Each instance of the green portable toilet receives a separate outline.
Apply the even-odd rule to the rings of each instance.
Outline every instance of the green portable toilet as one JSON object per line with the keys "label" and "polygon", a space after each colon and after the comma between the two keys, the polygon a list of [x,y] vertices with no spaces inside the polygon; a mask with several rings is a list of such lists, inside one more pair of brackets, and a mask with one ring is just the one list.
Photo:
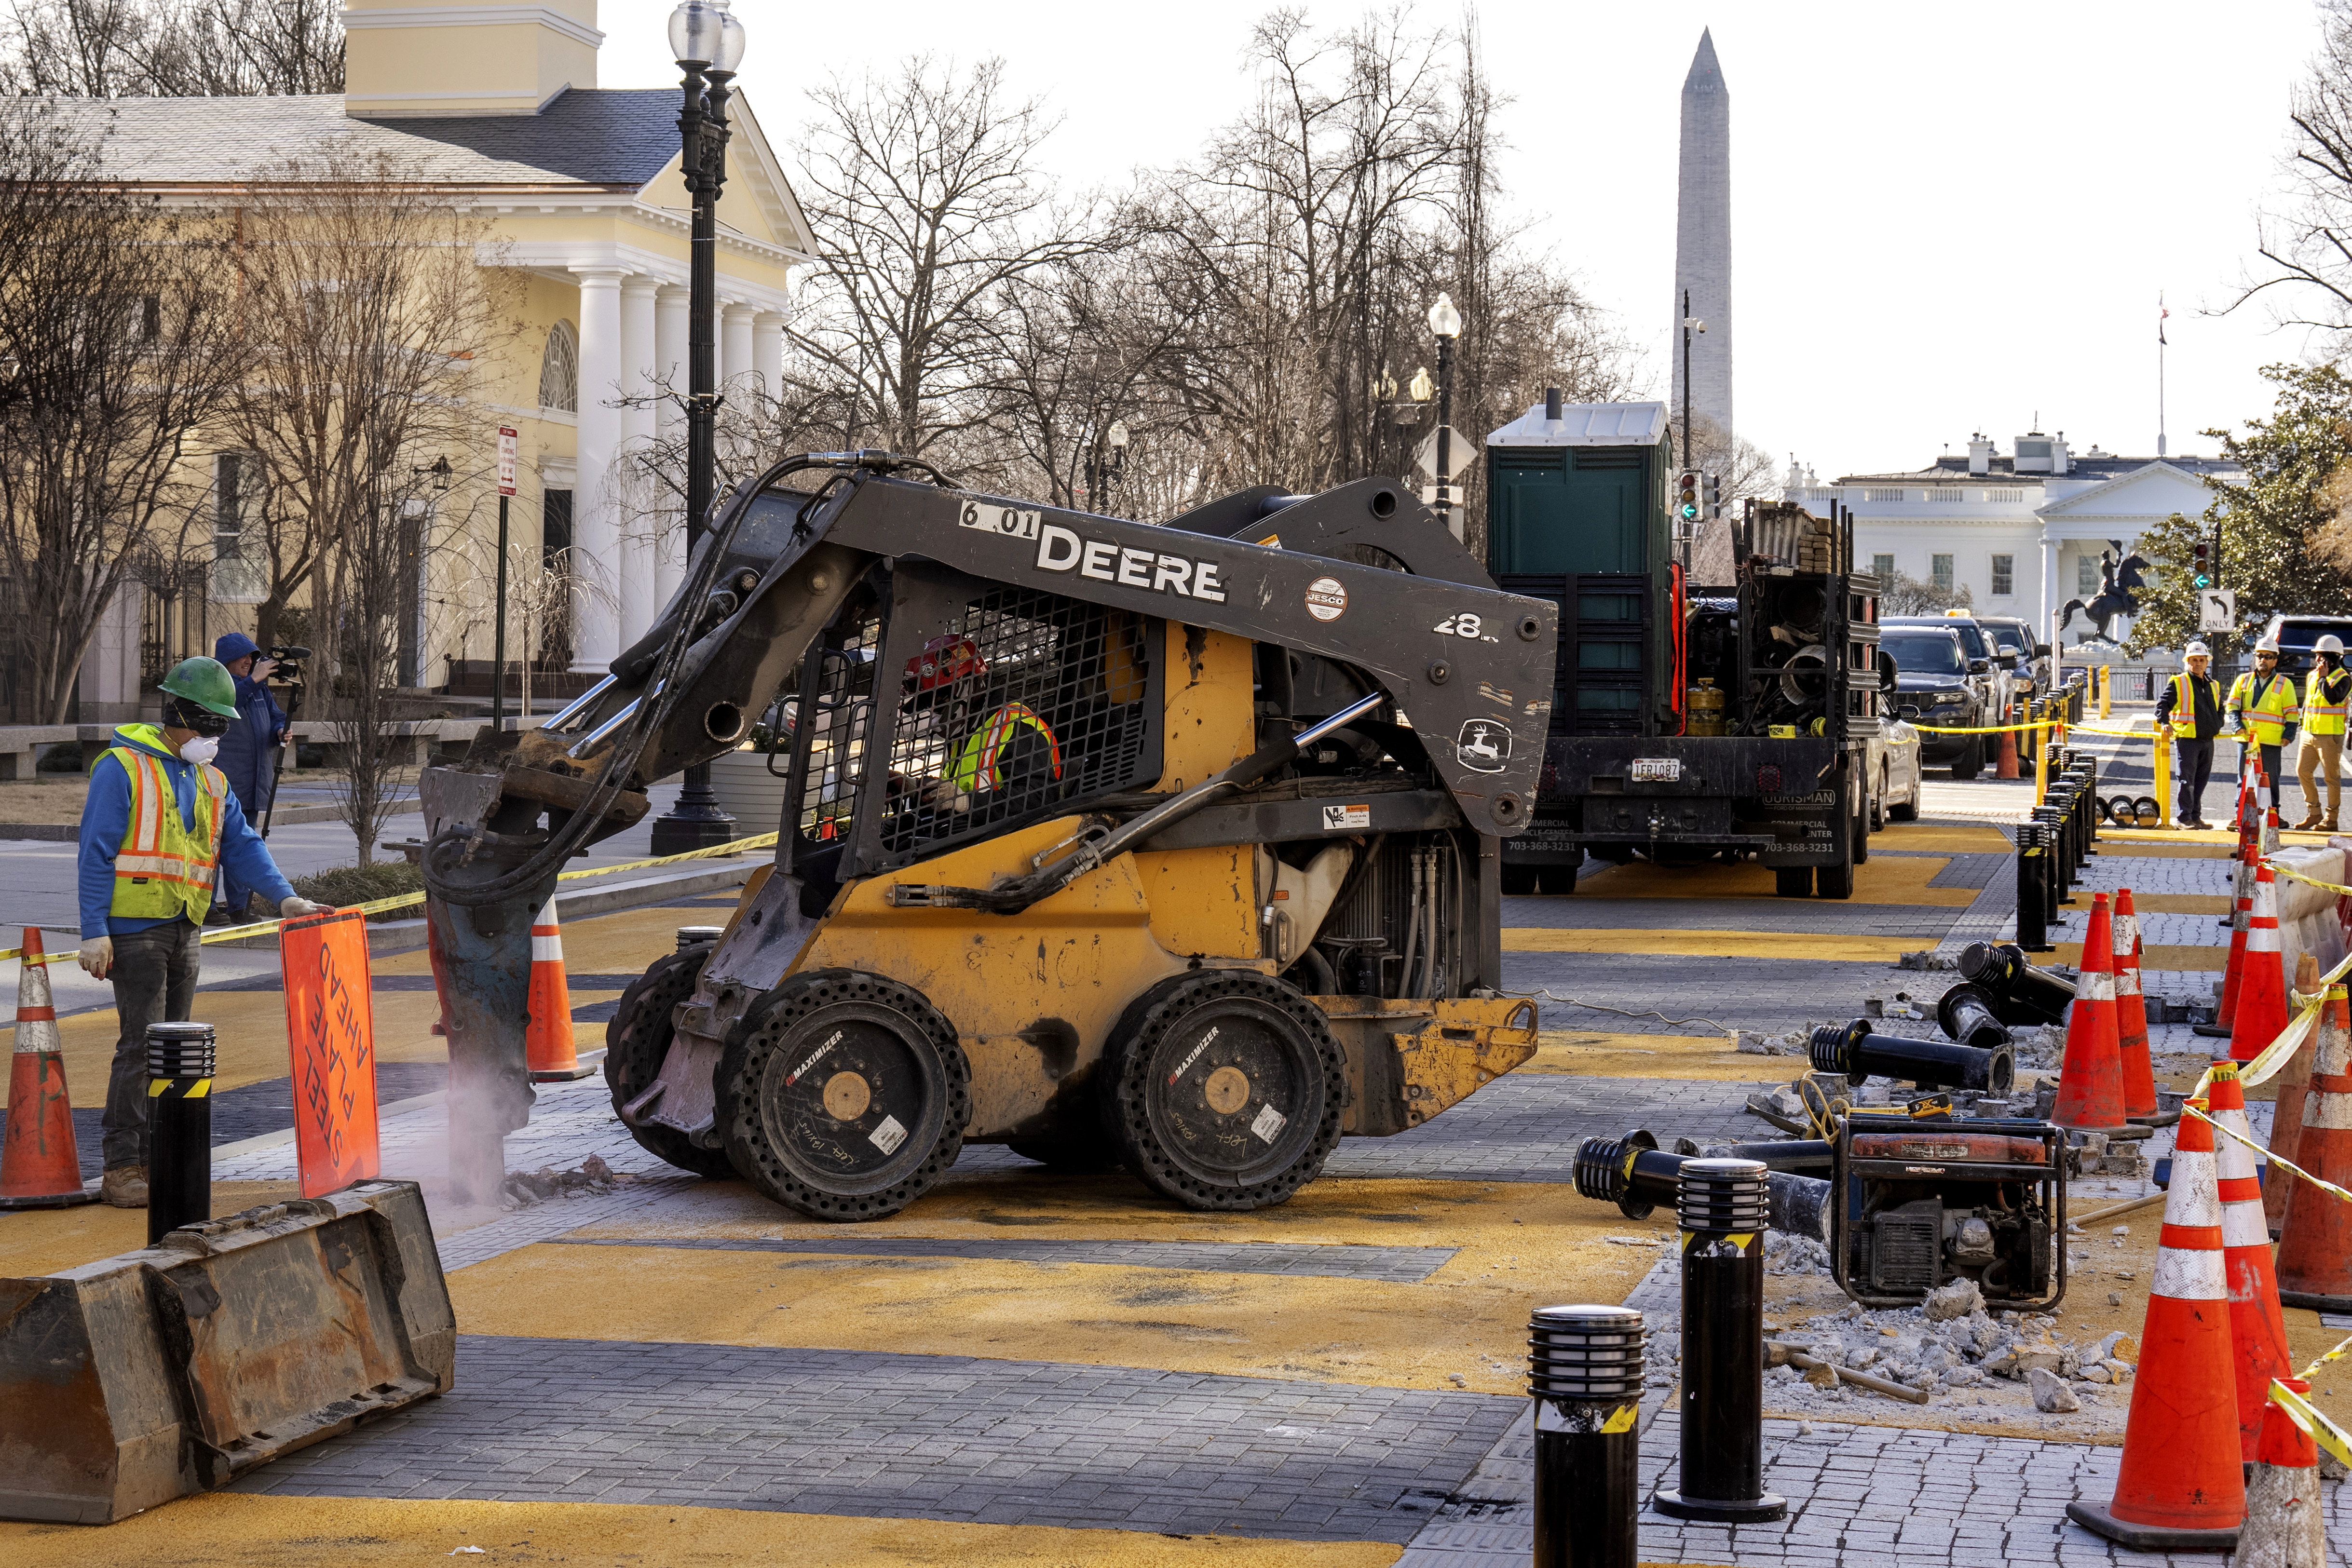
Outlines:
{"label": "green portable toilet", "polygon": [[1654,733],[1661,707],[1670,709],[1671,619],[1665,609],[1673,557],[1668,507],[1672,455],[1666,404],[1657,402],[1570,405],[1550,400],[1486,436],[1489,570],[1506,591],[1551,600],[1560,606],[1561,643],[1554,700],[1554,735],[1639,735]]}

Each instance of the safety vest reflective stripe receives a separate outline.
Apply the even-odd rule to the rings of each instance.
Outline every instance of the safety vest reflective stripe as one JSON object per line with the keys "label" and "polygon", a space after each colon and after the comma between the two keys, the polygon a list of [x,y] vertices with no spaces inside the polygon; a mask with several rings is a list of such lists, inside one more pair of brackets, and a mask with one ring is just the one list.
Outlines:
{"label": "safety vest reflective stripe", "polygon": [[1051,727],[1031,709],[1021,704],[1007,704],[992,712],[980,733],[972,737],[958,760],[950,782],[966,790],[984,787],[993,790],[1003,785],[999,764],[1003,748],[1015,737],[1024,724],[1034,728],[1049,745],[1052,776],[1058,780],[1064,768],[1058,740]]}
{"label": "safety vest reflective stripe", "polygon": [[2303,712],[2305,722],[2311,732],[2316,735],[2341,735],[2346,733],[2347,716],[2352,716],[2352,691],[2347,691],[2345,699],[2331,704],[2324,700],[2323,678],[2320,672],[2314,670],[2306,682]]}
{"label": "safety vest reflective stripe", "polygon": [[2257,696],[2254,685],[2256,677],[2251,674],[2241,675],[2232,689],[2229,705],[2252,727],[2259,744],[2276,745],[2283,737],[2285,725],[2296,721],[2300,711],[2291,680],[2273,675]]}

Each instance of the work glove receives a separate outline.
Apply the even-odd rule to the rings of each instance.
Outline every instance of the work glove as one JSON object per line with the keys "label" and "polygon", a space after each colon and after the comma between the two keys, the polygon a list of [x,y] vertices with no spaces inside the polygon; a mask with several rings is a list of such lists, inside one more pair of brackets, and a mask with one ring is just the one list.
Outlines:
{"label": "work glove", "polygon": [[78,960],[80,967],[94,978],[104,979],[110,969],[114,956],[110,937],[102,936],[80,943]]}
{"label": "work glove", "polygon": [[280,919],[291,919],[333,912],[334,906],[319,904],[298,896],[289,896],[280,901],[278,908]]}

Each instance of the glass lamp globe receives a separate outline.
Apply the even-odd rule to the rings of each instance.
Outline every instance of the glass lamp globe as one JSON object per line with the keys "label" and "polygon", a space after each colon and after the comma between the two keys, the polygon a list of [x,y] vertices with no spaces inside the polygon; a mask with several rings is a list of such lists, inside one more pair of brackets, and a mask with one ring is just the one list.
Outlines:
{"label": "glass lamp globe", "polygon": [[682,0],[670,16],[667,25],[667,36],[674,57],[679,64],[715,65],[723,47],[724,19],[727,14],[727,0]]}
{"label": "glass lamp globe", "polygon": [[1429,325],[1433,334],[1442,339],[1458,338],[1462,329],[1462,316],[1446,293],[1442,292],[1431,308],[1428,317]]}

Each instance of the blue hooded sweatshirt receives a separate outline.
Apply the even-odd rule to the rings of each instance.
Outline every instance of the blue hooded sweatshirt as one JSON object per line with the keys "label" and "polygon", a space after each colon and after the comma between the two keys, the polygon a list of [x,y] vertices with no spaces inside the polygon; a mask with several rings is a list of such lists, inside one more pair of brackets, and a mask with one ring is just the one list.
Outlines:
{"label": "blue hooded sweatshirt", "polygon": [[[156,918],[113,918],[110,914],[115,878],[114,862],[129,828],[132,783],[120,759],[102,754],[93,767],[80,825],[78,883],[82,939],[126,935],[165,922]],[[234,793],[221,801],[220,862],[239,883],[265,893],[273,904],[293,895],[293,890],[247,820]],[[151,743],[145,737],[161,735],[152,726],[120,727],[113,735],[113,745],[142,751],[160,759],[172,784],[184,827],[193,831],[197,784],[193,765],[182,760],[164,745]]]}
{"label": "blue hooded sweatshirt", "polygon": [[[275,736],[288,726],[289,717],[275,701],[266,684],[241,674],[236,677],[236,701],[240,715],[223,737],[215,765],[224,772],[247,819],[260,817],[273,800],[276,779]],[[257,643],[241,632],[231,632],[217,639],[214,657],[224,665],[258,651]]]}

